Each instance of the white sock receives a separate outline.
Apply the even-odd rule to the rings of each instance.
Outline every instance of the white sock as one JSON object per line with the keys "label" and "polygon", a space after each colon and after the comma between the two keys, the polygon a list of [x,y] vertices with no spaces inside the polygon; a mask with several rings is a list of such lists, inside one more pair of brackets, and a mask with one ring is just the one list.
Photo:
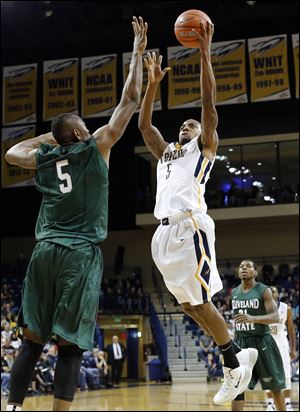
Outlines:
{"label": "white sock", "polygon": [[23,409],[19,406],[15,405],[7,405],[6,410],[7,411],[20,411]]}
{"label": "white sock", "polygon": [[269,405],[272,404],[274,404],[274,399],[272,398],[268,398],[267,400]]}
{"label": "white sock", "polygon": [[291,399],[289,398],[285,398],[285,403],[288,404],[286,403],[291,403]]}

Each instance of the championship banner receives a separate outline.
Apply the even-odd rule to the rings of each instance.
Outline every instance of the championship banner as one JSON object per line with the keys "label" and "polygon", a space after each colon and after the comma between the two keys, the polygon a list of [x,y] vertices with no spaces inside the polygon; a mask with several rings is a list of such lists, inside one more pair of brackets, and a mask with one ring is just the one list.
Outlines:
{"label": "championship banner", "polygon": [[8,66],[3,68],[3,124],[6,125],[23,124],[36,122],[36,94],[37,72],[37,63],[22,65],[14,66]]}
{"label": "championship banner", "polygon": [[[141,103],[145,94],[146,86],[147,88],[148,76],[148,71],[144,64],[144,59],[145,57],[146,59],[148,51],[150,53],[155,52],[159,55],[159,49],[152,49],[148,50],[145,50],[145,51],[142,57],[143,63],[143,81],[141,95]],[[129,68],[131,60],[132,53],[130,52],[126,52],[128,53],[123,53],[123,79],[124,85],[127,78],[129,72]],[[161,91],[160,84],[157,89],[157,90],[153,107],[153,110],[161,110],[162,107],[161,102]],[[140,104],[137,111],[137,113],[140,109]]]}
{"label": "championship banner", "polygon": [[43,75],[44,79],[43,112],[43,120],[46,121],[54,119],[58,115],[66,112],[78,115],[78,58],[74,58],[72,59],[55,60],[49,61],[44,61],[44,68]]}
{"label": "championship banner", "polygon": [[81,79],[82,95],[81,116],[84,118],[111,116],[116,106],[117,96],[116,73],[117,54],[111,54],[109,55],[98,56],[83,58],[81,60]]}
{"label": "championship banner", "polygon": [[227,104],[244,103],[248,102],[246,82],[245,55],[245,40],[236,40],[234,41],[229,41],[212,43],[211,50],[211,57],[213,69],[216,81],[217,96],[217,100],[216,104],[221,105]]}
{"label": "championship banner", "polygon": [[276,36],[272,36],[248,39],[249,56],[250,64],[251,88],[251,102],[259,102],[271,100],[285,99],[290,98],[290,94],[288,74],[287,47],[287,35],[278,35]]}
{"label": "championship banner", "polygon": [[296,98],[299,98],[299,33],[297,34],[293,34],[292,37],[292,42],[294,61],[295,81],[295,85],[296,89],[295,92]]}
{"label": "championship banner", "polygon": [[173,47],[168,47],[168,62],[167,66],[171,66],[171,70],[167,73],[168,79],[168,108],[172,109],[194,107],[199,107],[201,103],[200,94],[200,58],[198,49],[190,48],[186,48],[182,46],[175,46]]}
{"label": "championship banner", "polygon": [[8,188],[26,186],[31,186],[35,184],[35,170],[28,169],[24,169],[14,165],[10,165],[4,158],[5,154],[9,148],[18,143],[27,139],[35,137],[35,125],[25,125],[16,127],[2,128],[2,179],[1,177],[2,188]]}

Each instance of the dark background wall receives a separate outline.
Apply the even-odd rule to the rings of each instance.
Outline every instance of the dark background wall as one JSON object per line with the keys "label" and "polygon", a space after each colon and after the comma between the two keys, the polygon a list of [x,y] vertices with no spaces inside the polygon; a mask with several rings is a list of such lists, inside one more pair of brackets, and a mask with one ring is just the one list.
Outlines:
{"label": "dark background wall", "polygon": [[[38,80],[38,93],[37,134],[50,131],[50,122],[42,122],[42,62],[46,60],[74,57],[83,57],[109,53],[118,53],[118,98],[120,98],[123,81],[122,76],[122,53],[132,51],[133,39],[131,21],[133,15],[141,16],[149,23],[148,48],[159,48],[164,57],[164,63],[167,64],[167,47],[178,44],[173,32],[173,25],[179,14],[188,9],[195,8],[204,10],[215,24],[214,42],[280,34],[292,34],[298,32],[298,21],[299,1],[258,1],[252,6],[246,1],[212,1],[47,1],[1,1],[2,66],[22,64],[35,62],[39,63]],[[289,35],[288,41],[291,99],[280,101],[218,106],[219,122],[218,131],[220,138],[226,138],[294,132],[298,131],[298,101],[295,97],[291,40]],[[109,230],[131,229],[135,227],[135,191],[134,146],[143,142],[137,127],[137,113],[132,119],[126,132],[121,140],[112,150],[110,166]],[[2,237],[32,235],[41,199],[40,194],[33,188],[20,188],[16,189],[2,189]],[[162,100],[163,110],[153,114],[153,122],[168,141],[176,140],[180,124],[187,118],[200,118],[200,109],[189,109],[167,110],[167,81],[162,82]],[[87,126],[91,131],[108,122],[108,118],[86,119]],[[52,12],[52,16],[46,17],[46,11]]]}

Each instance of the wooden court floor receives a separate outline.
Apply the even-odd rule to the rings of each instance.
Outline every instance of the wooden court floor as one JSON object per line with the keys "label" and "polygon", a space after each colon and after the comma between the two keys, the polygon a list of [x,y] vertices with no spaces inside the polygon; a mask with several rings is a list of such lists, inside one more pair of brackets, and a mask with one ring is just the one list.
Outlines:
{"label": "wooden court floor", "polygon": [[[211,383],[189,384],[179,384],[143,383],[131,384],[122,383],[120,388],[106,389],[76,393],[71,411],[231,411],[230,404],[226,404],[223,406],[215,406],[212,401],[214,395],[221,384],[212,381]],[[52,411],[52,395],[45,396],[29,397],[25,400],[22,411]],[[246,392],[246,396],[245,411],[264,411],[266,407],[263,401],[264,397],[262,390],[255,390]],[[299,390],[298,383],[292,383],[292,403],[295,410],[299,410]],[[6,410],[6,399],[1,399],[1,411]]]}

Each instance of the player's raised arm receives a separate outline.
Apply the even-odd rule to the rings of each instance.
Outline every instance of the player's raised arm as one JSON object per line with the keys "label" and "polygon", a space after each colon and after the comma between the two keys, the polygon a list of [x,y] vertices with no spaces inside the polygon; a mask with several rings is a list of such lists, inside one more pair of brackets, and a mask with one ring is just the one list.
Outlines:
{"label": "player's raised arm", "polygon": [[215,156],[219,141],[216,129],[218,124],[218,115],[215,107],[216,99],[216,84],[211,62],[211,44],[214,28],[213,24],[208,22],[205,24],[201,22],[200,24],[201,28],[201,35],[196,30],[192,30],[197,36],[199,40],[200,62],[201,70],[200,78],[201,96],[202,108],[201,123],[202,127],[201,138],[200,138],[204,148],[203,153],[211,160]]}
{"label": "player's raised arm", "polygon": [[25,140],[13,146],[7,151],[5,155],[5,159],[9,164],[18,166],[25,169],[37,169],[36,160],[36,153],[39,146],[43,143],[47,143],[57,145],[57,143],[53,136],[51,132],[46,134],[43,134],[37,137]]}
{"label": "player's raised arm", "polygon": [[162,56],[157,56],[154,51],[151,55],[149,52],[144,60],[148,73],[148,82],[144,98],[142,104],[139,116],[138,125],[143,137],[145,143],[152,154],[158,159],[161,157],[168,143],[163,138],[159,131],[152,123],[152,118],[154,102],[157,88],[159,84],[164,77],[166,72],[170,70],[170,67],[166,67],[163,71],[161,68]]}
{"label": "player's raised arm", "polygon": [[111,148],[122,136],[131,118],[135,112],[140,102],[143,76],[143,69],[142,56],[145,50],[147,43],[147,23],[143,21],[142,17],[139,17],[139,21],[134,15],[132,23],[134,34],[134,43],[131,62],[128,76],[123,89],[121,99],[118,105],[114,111],[108,124],[96,130],[93,135],[97,142],[100,151],[106,162],[108,163]]}

